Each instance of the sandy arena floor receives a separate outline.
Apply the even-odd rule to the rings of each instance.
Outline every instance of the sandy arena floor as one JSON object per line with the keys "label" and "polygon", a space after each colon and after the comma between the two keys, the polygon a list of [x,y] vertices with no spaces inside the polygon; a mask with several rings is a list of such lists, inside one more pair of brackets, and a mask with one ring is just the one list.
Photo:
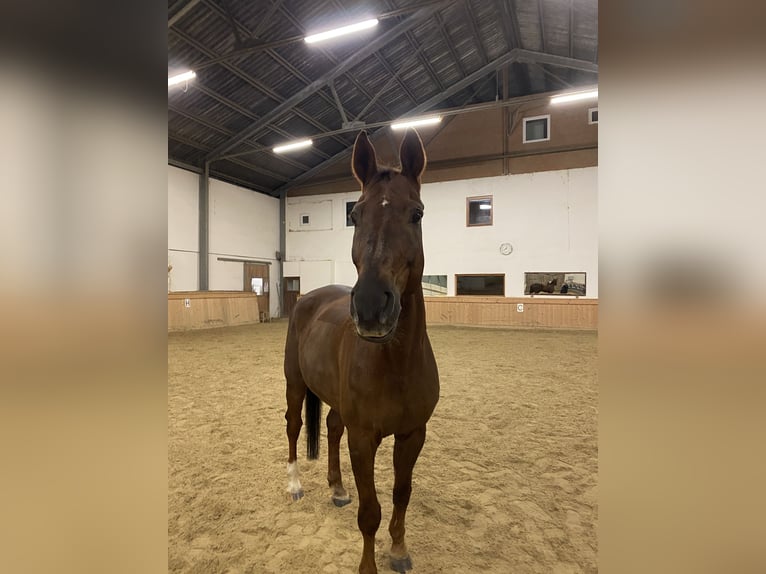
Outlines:
{"label": "sandy arena floor", "polygon": [[[426,444],[415,468],[412,499],[407,514],[407,541],[414,564],[413,574],[452,573],[512,574],[597,572],[597,337],[595,333],[441,327],[428,328],[441,377],[441,399],[429,424]],[[304,433],[299,441],[299,462],[306,496],[298,503],[289,502],[286,487],[287,441],[284,428],[284,382],[282,367],[286,320],[267,324],[168,335],[169,529],[169,572],[191,573],[263,574],[356,573],[363,541],[356,525],[356,494],[345,439],[341,442],[342,473],[353,502],[340,510],[332,505],[327,484],[326,438],[322,441],[319,461],[306,462]],[[388,572],[388,524],[391,514],[393,436],[383,440],[376,461],[376,484],[383,512],[375,556],[381,573]]]}

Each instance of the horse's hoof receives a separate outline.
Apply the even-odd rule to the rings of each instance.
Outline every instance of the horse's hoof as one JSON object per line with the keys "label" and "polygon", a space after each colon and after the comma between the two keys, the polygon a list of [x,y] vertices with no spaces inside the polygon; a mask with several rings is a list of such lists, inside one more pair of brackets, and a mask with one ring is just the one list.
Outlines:
{"label": "horse's hoof", "polygon": [[412,569],[412,562],[410,556],[403,558],[391,558],[390,566],[392,570],[401,574],[405,573]]}
{"label": "horse's hoof", "polygon": [[351,497],[341,498],[332,497],[332,500],[335,506],[339,508],[349,504],[351,501]]}
{"label": "horse's hoof", "polygon": [[293,501],[297,501],[303,498],[304,494],[304,492],[301,488],[301,490],[294,492],[291,493],[291,497]]}

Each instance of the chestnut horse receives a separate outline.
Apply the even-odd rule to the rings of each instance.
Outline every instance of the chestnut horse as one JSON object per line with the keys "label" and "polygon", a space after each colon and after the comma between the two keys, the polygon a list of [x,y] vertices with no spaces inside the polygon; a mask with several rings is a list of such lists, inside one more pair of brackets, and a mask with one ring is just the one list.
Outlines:
{"label": "chestnut horse", "polygon": [[294,501],[303,497],[297,465],[297,442],[302,424],[301,409],[305,397],[308,459],[317,459],[322,402],[330,406],[327,418],[329,462],[328,481],[336,507],[351,502],[340,476],[339,445],[345,427],[359,502],[357,522],[364,539],[359,574],[377,573],[374,554],[375,536],[382,518],[374,482],[374,460],[382,438],[394,434],[394,508],[389,527],[392,542],[389,562],[396,572],[405,572],[413,567],[405,542],[405,516],[411,493],[412,472],[426,437],[426,425],[439,399],[438,370],[426,330],[424,301],[421,283],[424,264],[421,227],[423,207],[420,197],[420,178],[427,160],[418,133],[408,129],[400,148],[401,171],[378,168],[374,149],[364,132],[357,137],[352,154],[352,171],[362,186],[362,194],[350,215],[355,227],[351,255],[359,277],[353,289],[336,285],[319,288],[300,298],[290,317],[285,352],[287,436],[289,441],[288,488]]}

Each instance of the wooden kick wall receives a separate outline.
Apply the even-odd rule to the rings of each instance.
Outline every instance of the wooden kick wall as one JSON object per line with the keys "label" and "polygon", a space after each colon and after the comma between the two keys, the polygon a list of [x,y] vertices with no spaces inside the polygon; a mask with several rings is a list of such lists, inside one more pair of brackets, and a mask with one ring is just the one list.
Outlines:
{"label": "wooden kick wall", "polygon": [[[176,292],[168,293],[168,331],[178,331],[257,323],[261,321],[257,297],[254,293],[241,292],[217,291],[195,292]],[[189,308],[185,304],[187,299],[189,303]]]}
{"label": "wooden kick wall", "polygon": [[[427,324],[443,324],[520,327],[525,328],[574,329],[596,330],[598,323],[598,300],[556,297],[500,297],[457,296],[453,297],[425,297]],[[517,309],[518,304],[523,304],[523,312]]]}

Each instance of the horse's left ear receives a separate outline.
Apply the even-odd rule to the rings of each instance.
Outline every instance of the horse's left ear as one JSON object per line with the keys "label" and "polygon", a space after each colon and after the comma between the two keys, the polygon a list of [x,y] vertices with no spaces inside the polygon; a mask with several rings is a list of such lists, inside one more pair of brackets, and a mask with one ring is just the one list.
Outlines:
{"label": "horse's left ear", "polygon": [[408,128],[400,146],[400,153],[401,173],[406,176],[420,183],[420,178],[426,166],[426,157],[422,142],[416,131]]}

